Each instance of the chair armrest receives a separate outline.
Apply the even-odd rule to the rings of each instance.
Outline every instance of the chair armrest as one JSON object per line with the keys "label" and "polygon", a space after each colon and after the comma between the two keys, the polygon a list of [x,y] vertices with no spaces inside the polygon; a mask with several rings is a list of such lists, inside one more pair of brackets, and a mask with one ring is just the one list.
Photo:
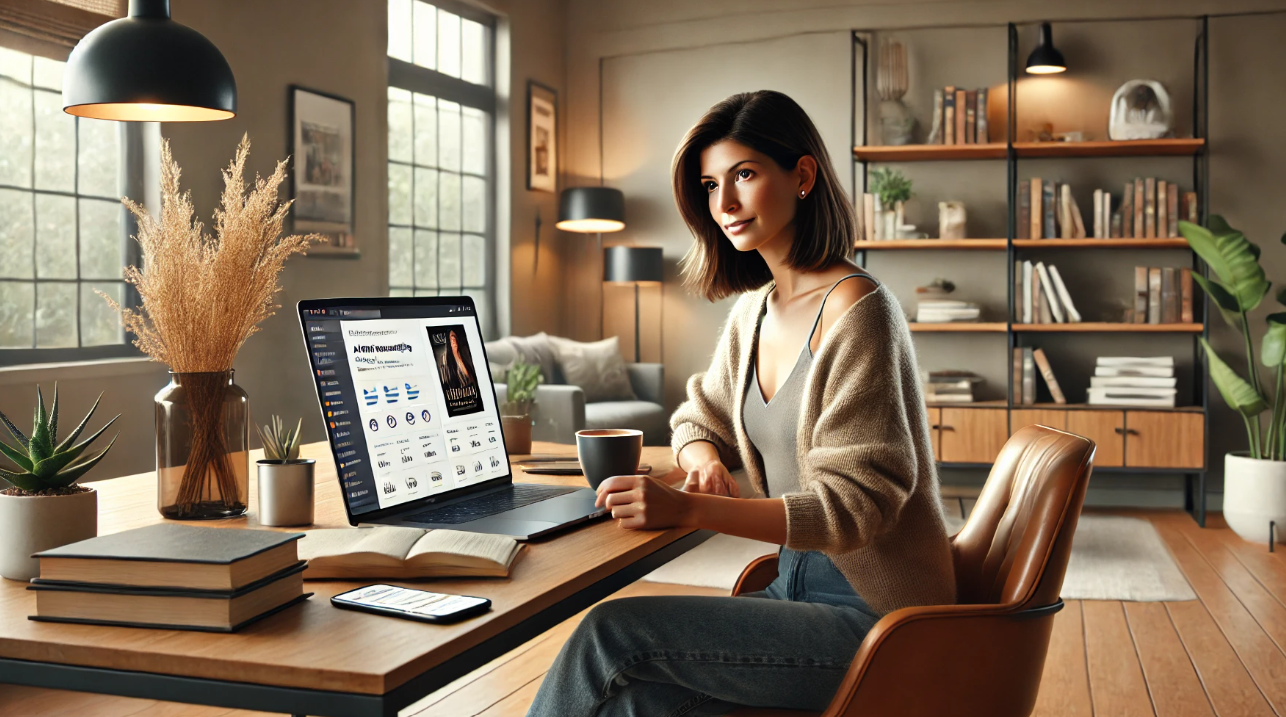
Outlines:
{"label": "chair armrest", "polygon": [[739,578],[732,591],[732,596],[737,596],[747,592],[753,592],[763,590],[775,580],[778,574],[778,554],[770,554],[755,559],[747,566]]}
{"label": "chair armrest", "polygon": [[574,445],[576,432],[586,427],[584,391],[578,386],[559,384],[543,384],[537,387],[532,415],[534,421],[533,434],[534,440]]}
{"label": "chair armrest", "polygon": [[632,389],[637,397],[641,400],[664,405],[664,376],[663,365],[659,363],[630,363],[626,366]]}

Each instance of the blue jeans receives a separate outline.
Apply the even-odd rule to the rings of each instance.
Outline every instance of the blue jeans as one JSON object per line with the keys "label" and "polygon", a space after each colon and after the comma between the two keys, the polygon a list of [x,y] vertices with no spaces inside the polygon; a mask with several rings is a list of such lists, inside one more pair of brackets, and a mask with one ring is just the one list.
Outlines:
{"label": "blue jeans", "polygon": [[601,603],[589,612],[563,647],[541,685],[527,717],[581,717],[617,715],[644,717],[701,717],[726,714],[740,705],[821,711],[830,703],[864,637],[880,618],[853,590],[825,554],[780,550],[778,578],[765,590],[736,597],[674,596],[624,598]]}

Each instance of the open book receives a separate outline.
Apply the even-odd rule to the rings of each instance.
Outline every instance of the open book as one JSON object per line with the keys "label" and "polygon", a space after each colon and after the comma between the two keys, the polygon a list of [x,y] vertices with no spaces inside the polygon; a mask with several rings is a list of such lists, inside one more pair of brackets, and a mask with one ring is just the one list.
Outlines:
{"label": "open book", "polygon": [[455,576],[507,576],[522,546],[513,537],[439,529],[429,530],[405,527],[378,526],[365,528],[321,529],[307,531],[304,538],[298,541],[299,558],[308,562],[303,579],[395,578],[402,579]]}

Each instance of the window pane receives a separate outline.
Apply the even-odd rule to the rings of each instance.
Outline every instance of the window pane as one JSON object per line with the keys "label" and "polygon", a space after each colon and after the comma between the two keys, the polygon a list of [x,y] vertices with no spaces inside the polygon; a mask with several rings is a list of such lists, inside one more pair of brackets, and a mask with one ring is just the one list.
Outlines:
{"label": "window pane", "polygon": [[415,270],[414,285],[418,287],[438,287],[438,236],[437,232],[416,229],[415,234]]}
{"label": "window pane", "polygon": [[394,224],[410,225],[412,221],[411,200],[412,168],[410,166],[389,163],[388,168],[388,185],[389,223]]}
{"label": "window pane", "polygon": [[437,66],[437,28],[436,23],[437,9],[428,3],[416,1],[414,5],[414,64],[434,70]]}
{"label": "window pane", "polygon": [[486,290],[480,289],[465,289],[462,293],[473,298],[477,315],[481,325],[482,335],[484,340],[491,340],[495,338],[492,325],[491,317],[492,317],[489,298]]}
{"label": "window pane", "polygon": [[390,289],[389,296],[394,297],[410,297],[414,296],[414,291],[410,289],[400,289],[394,288]]}
{"label": "window pane", "polygon": [[32,196],[29,192],[6,189],[0,189],[0,278],[33,278],[33,237]]}
{"label": "window pane", "polygon": [[448,234],[444,233],[439,235],[439,273],[440,287],[444,289],[454,289],[461,286],[461,238],[459,234]]}
{"label": "window pane", "polygon": [[463,170],[468,173],[481,174],[486,174],[487,150],[487,114],[479,109],[464,107],[462,111]]}
{"label": "window pane", "polygon": [[33,86],[61,92],[62,88],[62,79],[66,62],[59,61],[37,56],[33,58]]}
{"label": "window pane", "polygon": [[64,348],[77,346],[76,308],[77,304],[77,284],[70,282],[38,282],[36,286],[37,305],[36,314],[36,348]]}
{"label": "window pane", "polygon": [[0,47],[0,78],[9,78],[26,85],[30,83],[32,70],[32,56],[25,53]]}
{"label": "window pane", "polygon": [[461,74],[460,37],[460,16],[440,9],[438,16],[438,71],[449,76],[459,78]]}
{"label": "window pane", "polygon": [[47,279],[52,278],[77,279],[76,253],[76,201],[73,197],[43,194],[35,194],[35,204],[37,277]]}
{"label": "window pane", "polygon": [[120,194],[117,185],[117,170],[120,153],[118,143],[118,122],[80,118],[77,123],[79,132],[78,161],[78,190],[80,194],[115,198],[119,200]]}
{"label": "window pane", "polygon": [[12,282],[0,281],[0,307],[5,307],[0,313],[0,348],[32,348],[33,342],[34,282]]}
{"label": "window pane", "polygon": [[413,256],[412,251],[412,230],[408,228],[389,227],[389,286],[412,286],[412,281]]}
{"label": "window pane", "polygon": [[69,192],[75,192],[75,160],[76,118],[64,112],[61,95],[53,92],[35,91],[36,126],[35,141],[36,153],[35,184],[37,188]]}
{"label": "window pane", "polygon": [[109,306],[104,298],[95,293],[96,289],[106,294],[119,304],[124,302],[124,284],[120,282],[94,283],[85,282],[80,285],[81,312],[80,316],[81,336],[81,346],[92,346],[124,343],[124,334],[120,322],[119,314]]}
{"label": "window pane", "polygon": [[412,39],[411,10],[412,0],[388,0],[387,10],[388,34],[388,56],[407,62],[412,62]]}
{"label": "window pane", "polygon": [[461,170],[461,127],[460,104],[439,99],[438,106],[439,149],[440,153],[439,164],[441,168],[457,171]]}
{"label": "window pane", "polygon": [[415,134],[414,141],[415,163],[422,166],[436,167],[438,150],[437,133],[438,124],[437,120],[436,99],[429,95],[415,94],[414,99],[414,120]]}
{"label": "window pane", "polygon": [[486,286],[486,245],[484,236],[466,234],[463,238],[463,286],[472,287],[480,288]]}
{"label": "window pane", "polygon": [[481,24],[470,20],[464,19],[461,26],[462,42],[462,79],[477,84],[487,84],[486,71],[486,48],[484,28]]}
{"label": "window pane", "polygon": [[390,86],[388,90],[388,159],[405,162],[412,162],[412,119],[410,99],[410,92]]}
{"label": "window pane", "polygon": [[482,178],[466,176],[463,179],[463,227],[464,231],[481,232],[486,232],[486,182]]}
{"label": "window pane", "polygon": [[436,289],[418,289],[414,291],[414,296],[419,297],[435,297],[444,294]]}
{"label": "window pane", "polygon": [[444,229],[461,230],[461,178],[458,174],[443,172],[440,175],[440,206],[439,226]]}
{"label": "window pane", "polygon": [[415,188],[414,223],[416,227],[436,228],[438,224],[438,172],[434,170],[415,167]]}
{"label": "window pane", "polygon": [[120,280],[124,263],[124,245],[121,225],[121,205],[110,201],[91,199],[79,199],[80,273],[83,279]]}
{"label": "window pane", "polygon": [[[0,184],[30,188],[32,181],[31,168],[33,145],[32,91],[27,87],[0,76]],[[0,73],[4,73],[4,60],[0,57]]]}

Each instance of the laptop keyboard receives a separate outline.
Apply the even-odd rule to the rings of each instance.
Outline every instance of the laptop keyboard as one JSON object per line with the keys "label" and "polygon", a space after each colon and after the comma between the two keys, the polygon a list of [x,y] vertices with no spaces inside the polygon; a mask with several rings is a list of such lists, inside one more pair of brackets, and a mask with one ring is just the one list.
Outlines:
{"label": "laptop keyboard", "polygon": [[509,490],[495,492],[475,499],[441,507],[409,516],[405,519],[412,522],[448,524],[458,524],[472,521],[532,504],[550,498],[576,491],[577,487],[539,485],[535,484],[513,484]]}

